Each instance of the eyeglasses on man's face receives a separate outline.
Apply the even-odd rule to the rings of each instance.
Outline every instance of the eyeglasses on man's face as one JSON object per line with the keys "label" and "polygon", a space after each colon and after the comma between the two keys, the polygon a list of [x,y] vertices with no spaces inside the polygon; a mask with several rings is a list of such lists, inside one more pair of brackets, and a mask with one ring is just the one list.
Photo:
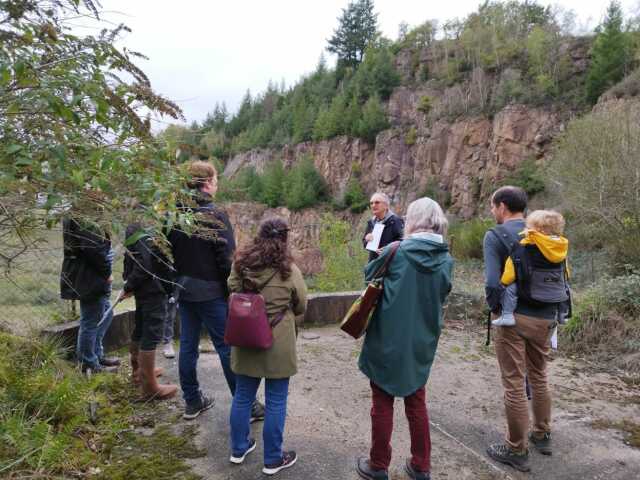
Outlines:
{"label": "eyeglasses on man's face", "polygon": [[373,205],[383,203],[380,201],[370,201],[370,205]]}

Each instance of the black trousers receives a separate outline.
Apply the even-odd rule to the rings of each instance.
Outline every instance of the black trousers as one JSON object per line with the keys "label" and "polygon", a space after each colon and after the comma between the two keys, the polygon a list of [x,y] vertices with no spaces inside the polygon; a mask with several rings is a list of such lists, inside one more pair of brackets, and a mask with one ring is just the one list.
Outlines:
{"label": "black trousers", "polygon": [[142,301],[136,298],[135,327],[131,339],[133,342],[137,342],[140,346],[140,350],[145,351],[155,350],[157,345],[162,342],[163,337],[165,320],[167,313],[167,296],[159,296],[152,299],[145,299]]}

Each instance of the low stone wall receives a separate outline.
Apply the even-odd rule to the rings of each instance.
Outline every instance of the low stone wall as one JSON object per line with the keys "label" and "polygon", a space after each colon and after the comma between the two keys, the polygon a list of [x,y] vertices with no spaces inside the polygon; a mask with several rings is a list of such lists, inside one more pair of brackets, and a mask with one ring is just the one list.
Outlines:
{"label": "low stone wall", "polygon": [[[309,294],[306,314],[296,319],[296,323],[301,327],[326,325],[339,323],[353,303],[359,296],[361,292],[337,292],[333,293],[327,293]],[[114,315],[110,329],[105,336],[103,344],[107,351],[116,350],[128,344],[135,325],[135,311],[128,311]],[[478,299],[459,294],[451,294],[445,314],[447,320],[458,319],[466,315],[476,315],[482,307],[482,302]],[[78,334],[79,322],[75,321],[49,327],[43,330],[42,335],[46,337],[59,339],[64,346],[74,348]],[[179,325],[176,325],[176,335],[179,331]]]}

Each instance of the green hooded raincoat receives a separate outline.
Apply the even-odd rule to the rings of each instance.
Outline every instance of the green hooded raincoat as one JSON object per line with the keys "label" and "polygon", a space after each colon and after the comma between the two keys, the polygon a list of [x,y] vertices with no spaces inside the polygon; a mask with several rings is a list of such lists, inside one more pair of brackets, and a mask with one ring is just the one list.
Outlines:
{"label": "green hooded raincoat", "polygon": [[[383,295],[368,328],[359,361],[360,370],[375,384],[387,393],[396,397],[407,397],[426,384],[434,358],[443,322],[442,306],[451,289],[453,260],[448,251],[448,245],[429,239],[411,237],[402,241],[385,277]],[[391,251],[388,245],[379,258],[369,263],[365,268],[365,279],[369,281]]]}

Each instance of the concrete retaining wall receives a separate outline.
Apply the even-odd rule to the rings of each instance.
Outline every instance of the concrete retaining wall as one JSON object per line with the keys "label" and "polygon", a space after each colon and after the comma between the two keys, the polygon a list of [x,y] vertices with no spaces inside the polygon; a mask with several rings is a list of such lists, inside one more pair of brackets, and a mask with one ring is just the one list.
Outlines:
{"label": "concrete retaining wall", "polygon": [[[352,304],[359,296],[361,292],[337,292],[335,293],[326,293],[310,294],[306,313],[295,320],[300,327],[317,326],[339,323],[342,319]],[[128,311],[114,315],[112,324],[104,339],[104,346],[107,351],[116,350],[128,344],[135,324],[135,311]],[[459,294],[452,294],[449,299],[449,303],[446,310],[446,319],[456,319],[482,308],[479,299]],[[54,337],[60,339],[65,346],[73,348],[76,342],[79,325],[78,321],[47,327],[41,334],[46,337]],[[176,325],[176,335],[179,331],[179,325]]]}

